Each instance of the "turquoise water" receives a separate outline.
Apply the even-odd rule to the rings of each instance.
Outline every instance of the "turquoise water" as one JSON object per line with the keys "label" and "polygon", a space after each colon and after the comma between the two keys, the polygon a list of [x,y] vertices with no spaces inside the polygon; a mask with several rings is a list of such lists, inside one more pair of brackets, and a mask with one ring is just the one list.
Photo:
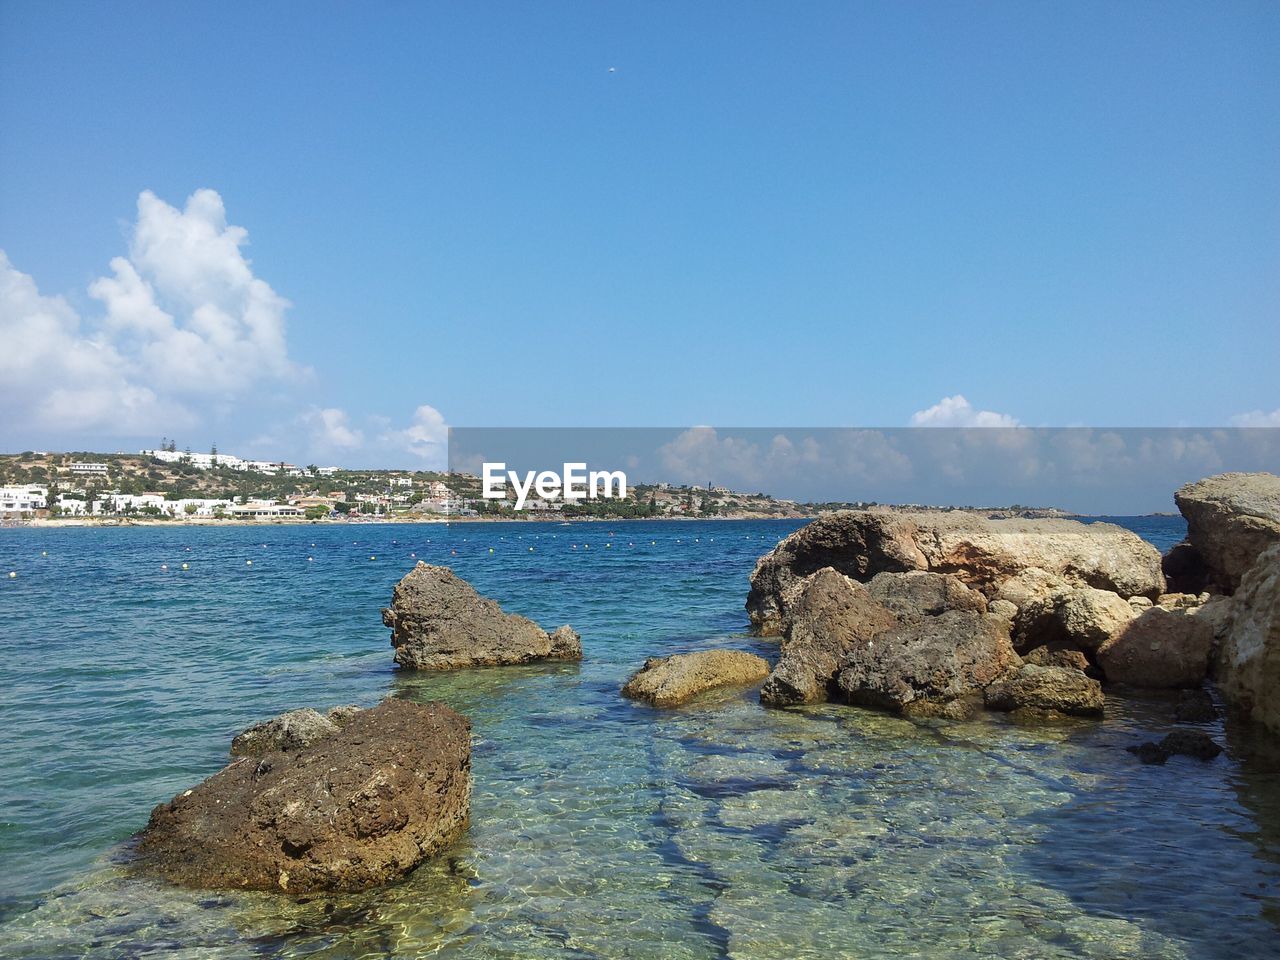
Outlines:
{"label": "turquoise water", "polygon": [[[323,526],[0,530],[0,593],[0,863],[0,953],[10,956],[527,957],[1215,957],[1280,956],[1280,763],[1242,730],[1204,726],[1229,747],[1217,762],[1144,767],[1122,748],[1171,726],[1169,699],[1110,697],[1107,720],[1024,728],[995,715],[970,723],[916,723],[847,707],[765,712],[750,693],[715,693],[686,708],[662,713],[621,700],[617,688],[647,656],[725,644],[773,655],[773,644],[746,637],[742,605],[753,560],[797,523],[708,521],[679,523]],[[237,729],[290,707],[376,702],[387,695],[447,701],[474,720],[474,820],[466,840],[398,886],[359,895],[303,898],[183,891],[130,875],[126,842],[156,804],[217,770]],[[581,631],[587,659],[577,664],[418,676],[396,672],[379,612],[414,558],[451,564],[482,591],[549,627],[568,621]],[[1124,521],[1163,547],[1182,537],[1178,519]]]}

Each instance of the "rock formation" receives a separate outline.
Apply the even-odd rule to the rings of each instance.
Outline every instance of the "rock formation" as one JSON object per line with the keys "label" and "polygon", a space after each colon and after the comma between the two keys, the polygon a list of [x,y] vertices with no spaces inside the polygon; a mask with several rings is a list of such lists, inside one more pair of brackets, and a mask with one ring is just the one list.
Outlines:
{"label": "rock formation", "polygon": [[984,693],[985,704],[990,709],[1011,711],[1027,709],[1068,715],[1087,716],[1102,716],[1105,698],[1100,684],[1077,669],[1062,666],[1025,664],[1011,677],[988,686]]}
{"label": "rock formation", "polygon": [[709,650],[660,658],[650,658],[627,682],[621,691],[624,696],[650,703],[658,707],[670,707],[686,702],[696,694],[710,689],[728,686],[746,686],[763,680],[769,673],[769,663],[762,658],[742,651],[724,650]]}
{"label": "rock formation", "polygon": [[470,584],[455,575],[449,568],[421,562],[395,586],[391,607],[382,611],[383,623],[391,628],[395,662],[404,668],[422,670],[446,670],[472,667],[519,664],[543,660],[580,660],[582,656],[580,637],[567,625],[550,634],[526,617],[504,612],[495,600],[481,597]]}
{"label": "rock formation", "polygon": [[1280,734],[1280,544],[1265,551],[1244,575],[1230,603],[1229,618],[1222,623],[1224,638],[1216,658],[1214,673],[1223,696],[1252,719]]}
{"label": "rock formation", "polygon": [[755,628],[763,635],[779,634],[806,577],[827,566],[855,580],[868,581],[878,574],[917,571],[951,574],[989,598],[996,598],[1002,585],[1032,568],[1055,582],[1110,591],[1126,599],[1136,596],[1155,598],[1165,589],[1159,553],[1135,534],[1114,525],[1057,519],[1031,520],[990,520],[964,512],[904,514],[875,511],[843,511],[819,518],[789,536],[756,563],[746,606]]}
{"label": "rock formation", "polygon": [[1175,493],[1175,501],[1188,524],[1187,542],[1173,549],[1164,561],[1166,569],[1177,582],[1177,589],[1198,592],[1206,587],[1230,594],[1235,591],[1244,575],[1267,548],[1280,542],[1280,477],[1266,473],[1224,473],[1186,485]]}
{"label": "rock formation", "polygon": [[1172,608],[1156,606],[1142,612],[1130,621],[1097,651],[1097,660],[1108,682],[1146,688],[1187,688],[1200,686],[1207,675],[1214,642],[1214,631],[1211,622],[1199,616],[1196,608]]}
{"label": "rock formation", "polygon": [[237,759],[217,774],[154,809],[137,847],[140,869],[188,887],[270,889],[292,893],[359,889],[402,878],[421,862],[450,844],[468,824],[470,792],[470,726],[467,720],[444,705],[391,700],[357,714],[346,725],[306,748],[266,752],[262,757]]}

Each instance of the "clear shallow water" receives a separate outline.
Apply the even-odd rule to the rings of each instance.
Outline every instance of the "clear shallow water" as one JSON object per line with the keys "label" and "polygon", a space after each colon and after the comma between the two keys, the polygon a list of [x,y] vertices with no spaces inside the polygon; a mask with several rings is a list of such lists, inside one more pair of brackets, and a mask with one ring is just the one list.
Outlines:
{"label": "clear shallow water", "polygon": [[[1107,721],[1022,728],[996,716],[965,724],[921,724],[845,707],[765,712],[750,693],[715,693],[683,710],[658,712],[621,700],[617,688],[647,656],[729,643],[771,656],[774,645],[744,636],[746,579],[756,558],[797,523],[706,522],[545,525],[0,530],[0,572],[20,575],[0,582],[0,863],[0,953],[16,956],[138,956],[757,957],[794,956],[1217,957],[1280,956],[1280,763],[1240,731],[1207,725],[1230,749],[1219,761],[1144,767],[1121,748],[1171,726],[1169,699],[1110,697]],[[387,695],[446,701],[473,718],[475,794],[467,839],[400,885],[360,895],[303,898],[183,891],[130,876],[126,839],[145,823],[151,807],[220,768],[232,734],[249,723],[297,705],[372,704]],[[414,555],[453,566],[485,593],[551,627],[569,621],[583,633],[584,663],[421,676],[396,672],[378,612]],[[1182,538],[1178,519],[1123,521],[1163,547]]]}

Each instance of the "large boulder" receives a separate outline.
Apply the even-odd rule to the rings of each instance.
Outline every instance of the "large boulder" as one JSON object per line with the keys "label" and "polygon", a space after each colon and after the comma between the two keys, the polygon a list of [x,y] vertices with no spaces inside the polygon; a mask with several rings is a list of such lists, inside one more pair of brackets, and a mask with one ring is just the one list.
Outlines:
{"label": "large boulder", "polygon": [[1214,644],[1214,626],[1210,620],[1200,616],[1197,608],[1173,608],[1155,606],[1141,612],[1097,650],[1097,662],[1108,682],[1143,688],[1183,688],[1199,686],[1206,677]]}
{"label": "large boulder", "polygon": [[990,598],[998,596],[1001,585],[1029,570],[1036,569],[1052,580],[1114,592],[1122,597],[1158,597],[1165,585],[1158,551],[1135,534],[1115,525],[1059,519],[990,519],[966,512],[898,513],[879,511],[846,511],[824,516],[793,533],[756,563],[746,606],[755,628],[763,634],[781,633],[789,607],[797,600],[803,579],[825,566],[863,582],[882,572],[925,571],[952,575]]}
{"label": "large boulder", "polygon": [[784,620],[791,605],[797,600],[804,581],[813,574],[827,567],[858,581],[866,581],[882,571],[900,572],[926,569],[927,562],[914,543],[915,525],[905,515],[866,511],[842,511],[821,517],[789,535],[770,552],[759,558],[750,579],[751,586],[746,603],[750,619],[761,635],[776,635],[783,632]]}
{"label": "large boulder", "polygon": [[724,650],[709,650],[660,658],[651,658],[630,678],[621,691],[624,696],[650,703],[658,707],[669,707],[684,703],[698,693],[715,688],[730,686],[746,686],[763,680],[770,671],[768,662],[762,658],[742,651]]}
{"label": "large boulder", "polygon": [[1125,627],[1137,614],[1137,610],[1126,600],[1113,592],[1090,587],[1074,587],[1064,586],[1046,594],[1029,599],[1022,605],[1014,619],[1014,640],[1016,649],[1022,652],[1044,645],[1072,648],[1092,653],[1096,651]]}
{"label": "large boulder", "polygon": [[848,649],[836,682],[840,691],[850,703],[914,715],[937,714],[953,702],[980,697],[984,688],[1016,669],[1020,662],[1010,642],[1008,621],[994,615],[958,610],[905,623],[877,635],[870,641]]}
{"label": "large boulder", "polygon": [[[1175,501],[1187,522],[1187,547],[1176,547],[1166,560],[1166,566],[1182,590],[1198,590],[1205,586],[1231,594],[1263,551],[1280,541],[1280,476],[1267,473],[1225,473],[1185,485],[1175,493]],[[1205,579],[1203,585],[1193,582],[1199,578]]]}
{"label": "large boulder", "polygon": [[236,760],[217,774],[154,809],[136,849],[142,870],[186,887],[272,889],[295,893],[360,889],[398,879],[461,835],[468,821],[470,793],[470,724],[446,705],[390,700],[357,714],[346,725],[307,748]]}
{"label": "large boulder", "polygon": [[1079,716],[1102,716],[1105,698],[1100,684],[1079,670],[1060,666],[1031,664],[1024,664],[1013,676],[990,685],[984,692],[985,705],[990,709],[1008,711],[1025,709]]}
{"label": "large boulder", "polygon": [[1253,719],[1280,734],[1280,544],[1263,552],[1249,571],[1244,575],[1230,604],[1230,617],[1221,621],[1225,637],[1217,654],[1214,671],[1220,689],[1226,699]]}
{"label": "large boulder", "polygon": [[868,644],[878,633],[896,626],[897,620],[892,613],[872,598],[866,587],[832,568],[824,568],[811,576],[800,590],[788,617],[779,661],[762,686],[761,699],[767,705],[782,706],[827,700],[837,671],[852,649]]}
{"label": "large boulder", "polygon": [[580,660],[582,656],[579,636],[567,625],[550,634],[525,617],[504,612],[496,601],[480,596],[470,584],[455,575],[449,568],[421,562],[395,586],[391,607],[382,611],[383,622],[392,630],[391,644],[395,649],[395,662],[406,669],[439,670],[527,663],[542,660]]}

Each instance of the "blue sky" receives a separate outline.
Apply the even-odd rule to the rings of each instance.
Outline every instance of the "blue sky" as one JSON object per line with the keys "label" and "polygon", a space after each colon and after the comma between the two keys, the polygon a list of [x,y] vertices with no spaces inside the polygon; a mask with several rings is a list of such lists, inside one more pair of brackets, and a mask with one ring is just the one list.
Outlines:
{"label": "blue sky", "polygon": [[0,3],[0,335],[19,348],[0,364],[6,406],[0,448],[133,448],[169,435],[185,445],[306,461],[408,465],[437,457],[440,425],[905,425],[911,422],[1148,425],[1280,424],[1280,97],[1280,7],[1274,3],[346,4]]}

